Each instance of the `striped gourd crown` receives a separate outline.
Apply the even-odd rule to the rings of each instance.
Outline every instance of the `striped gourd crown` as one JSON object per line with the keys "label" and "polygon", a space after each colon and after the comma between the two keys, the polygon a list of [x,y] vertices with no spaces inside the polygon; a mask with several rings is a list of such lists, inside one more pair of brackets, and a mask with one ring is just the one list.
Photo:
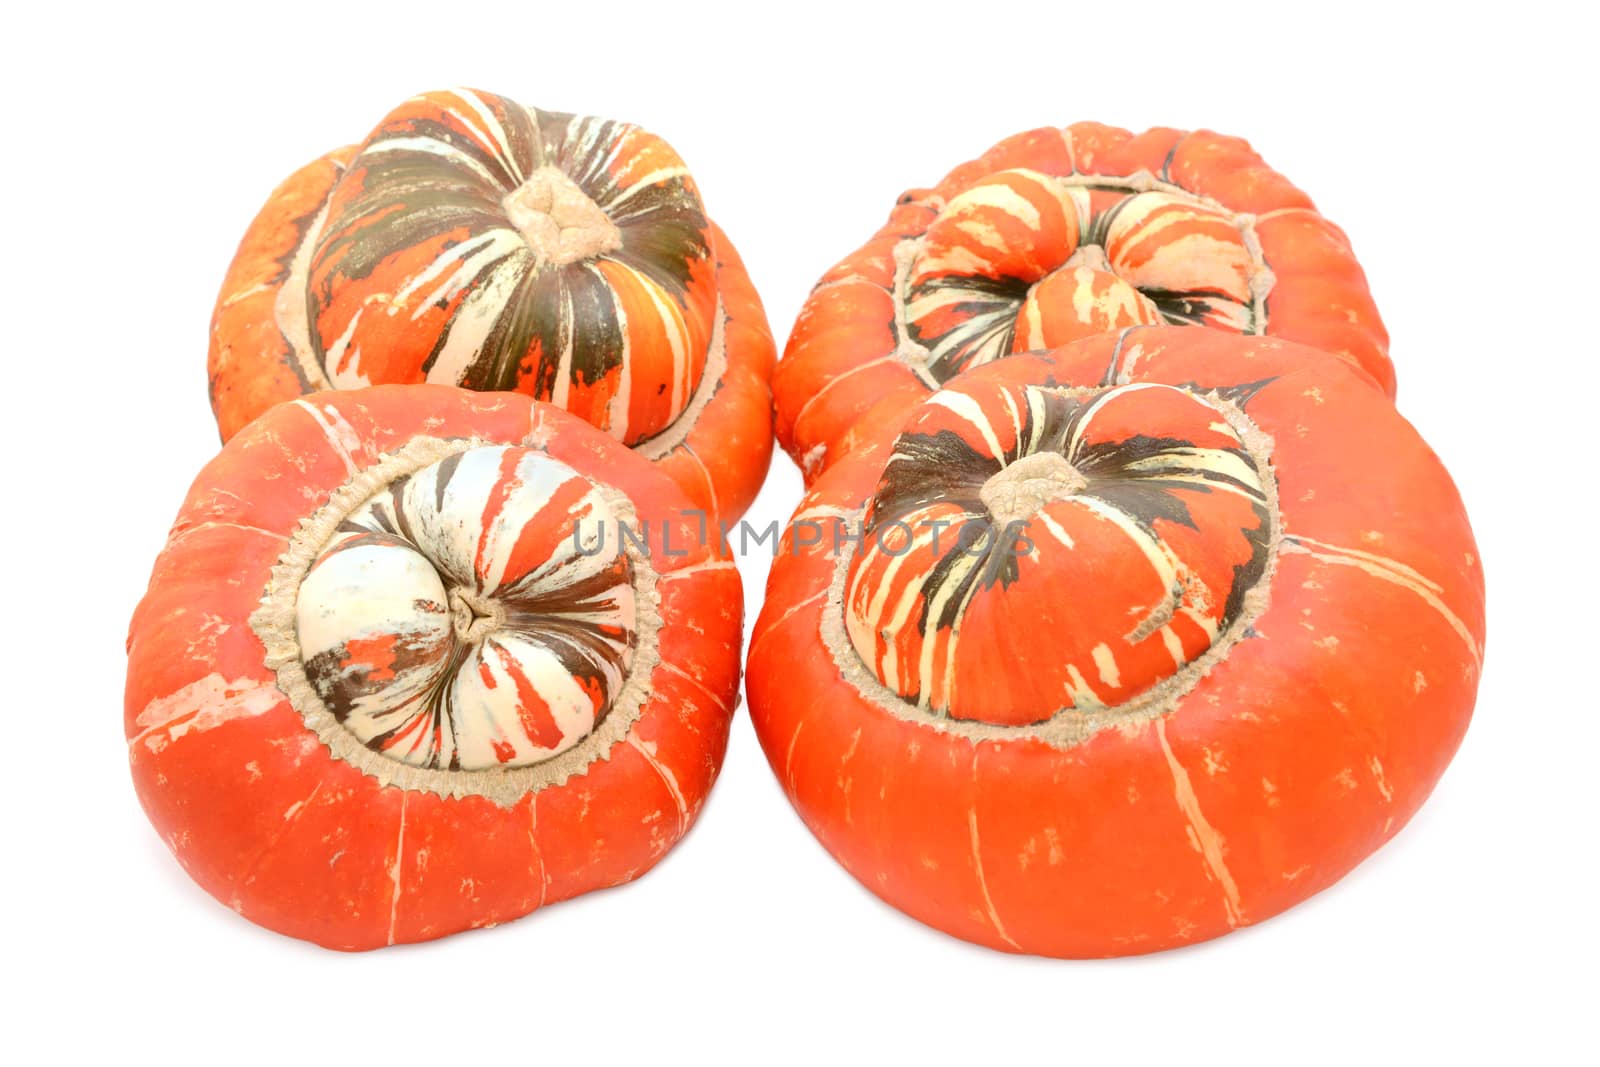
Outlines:
{"label": "striped gourd crown", "polygon": [[535,110],[491,93],[459,89],[419,95],[394,110],[375,127],[340,177],[306,244],[305,260],[288,293],[286,335],[303,336],[326,384],[342,388],[427,381],[476,389],[516,391],[553,402],[631,445],[659,434],[685,412],[706,372],[719,308],[709,224],[697,188],[684,163],[665,141],[629,123]]}
{"label": "striped gourd crown", "polygon": [[855,655],[890,694],[937,717],[1008,726],[1036,725],[1063,714],[1095,714],[1155,698],[1238,635],[1256,603],[1250,594],[1266,582],[1277,519],[1270,469],[1246,418],[1225,398],[1165,385],[1135,384],[1086,389],[1007,384],[936,392],[900,433],[862,522],[860,546],[846,565],[844,625]]}
{"label": "striped gourd crown", "polygon": [[459,451],[393,480],[339,522],[298,585],[294,606],[298,656],[314,692],[338,724],[370,751],[412,767],[445,772],[527,767],[563,753],[591,734],[612,709],[635,658],[639,627],[634,566],[616,536],[617,515],[599,487],[565,464],[529,447],[483,446]]}
{"label": "striped gourd crown", "polygon": [[908,236],[898,249],[895,295],[918,370],[933,384],[943,384],[962,370],[1017,352],[1053,348],[1092,334],[1138,325],[1189,324],[1248,334],[1265,332],[1265,296],[1272,282],[1247,216],[1240,216],[1207,199],[1143,173],[1127,177],[1073,174],[1057,176],[1015,167],[984,176],[943,204],[924,231]]}

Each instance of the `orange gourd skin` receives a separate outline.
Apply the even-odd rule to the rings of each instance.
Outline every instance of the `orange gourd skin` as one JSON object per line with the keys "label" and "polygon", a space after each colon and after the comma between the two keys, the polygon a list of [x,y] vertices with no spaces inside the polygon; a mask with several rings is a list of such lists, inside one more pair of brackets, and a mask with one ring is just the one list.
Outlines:
{"label": "orange gourd skin", "polygon": [[[194,481],[129,627],[125,721],[132,778],[151,823],[185,869],[205,890],[257,924],[331,948],[354,950],[425,940],[513,919],[544,905],[631,880],[652,867],[693,824],[720,769],[738,689],[742,602],[737,571],[697,536],[687,498],[666,475],[610,437],[558,409],[519,396],[423,385],[331,392],[277,406],[234,436]],[[385,784],[333,755],[286,696],[251,621],[288,540],[336,488],[419,435],[531,447],[628,495],[654,538],[669,523],[673,554],[651,554],[658,577],[660,662],[650,669],[644,701],[627,734],[576,774],[502,804],[484,795],[443,796],[433,791]]]}
{"label": "orange gourd skin", "polygon": [[[847,678],[822,637],[827,612],[839,613],[831,532],[788,536],[775,563],[749,653],[747,683],[752,720],[771,766],[805,824],[858,881],[897,908],[954,936],[1007,951],[1076,958],[1144,953],[1201,941],[1268,918],[1332,884],[1401,829],[1433,789],[1467,729],[1481,668],[1485,589],[1470,527],[1449,474],[1372,379],[1339,359],[1279,341],[1165,326],[1094,337],[1049,353],[1019,355],[965,373],[938,395],[983,396],[989,388],[1160,383],[1240,397],[1239,408],[1270,438],[1283,536],[1265,607],[1242,636],[1159,716],[1116,723],[1070,745],[1038,740],[1028,726],[975,734],[906,706],[894,714]],[[862,429],[863,444],[816,482],[796,514],[832,529],[876,492],[898,431],[932,406],[924,404]],[[1061,620],[1039,617],[1029,639],[987,661],[992,692],[1005,692],[1012,676],[1052,662],[1066,636]],[[1103,568],[1101,587],[1086,593],[1084,611],[1093,612],[1124,574]],[[1034,520],[1026,529],[1041,544],[1050,535]],[[1151,425],[1137,431],[1157,437],[1170,427]]]}
{"label": "orange gourd skin", "polygon": [[[1184,270],[1214,254],[1173,252],[1173,263],[1151,267],[1146,257],[1165,240],[1154,226],[1145,244],[1130,240],[1112,251],[1112,273],[1096,272],[1097,286],[1085,281],[1077,308],[1058,261],[1079,240],[1104,240],[1106,227],[1081,229],[1069,218],[1063,235],[1057,209],[1017,176],[1127,180],[1141,175],[1250,223],[1262,265],[1260,319],[1243,332],[1281,338],[1328,351],[1366,370],[1391,397],[1395,387],[1386,332],[1345,233],[1318,213],[1308,197],[1265,164],[1245,140],[1210,132],[1158,128],[1139,134],[1093,122],[1042,128],[1015,135],[952,171],[935,188],[908,190],[874,237],[822,276],[800,313],[773,378],[777,438],[809,482],[862,440],[850,431],[877,404],[896,410],[921,400],[946,377],[940,367],[915,365],[906,353],[908,306],[897,294],[897,250],[920,238],[961,244],[958,273],[1020,286],[1002,324],[1016,336],[977,361],[1012,352],[1055,347],[1093,330],[1119,328],[1154,321],[1136,308],[1095,303],[1118,271],[1144,282],[1138,271]],[[989,209],[951,218],[952,202],[997,184],[1008,184],[1011,203],[1027,202],[1022,218]],[[1114,196],[1102,190],[1082,194],[1081,214],[1115,224]],[[1217,328],[1235,330],[1218,314],[1205,320]],[[1038,316],[1038,305],[1053,305],[1053,314]],[[1183,312],[1169,304],[1175,322]]]}
{"label": "orange gourd skin", "polygon": [[[433,290],[427,261],[463,238],[466,229],[386,255],[382,270],[353,279],[323,245],[346,237],[327,228],[372,179],[362,167],[362,145],[332,151],[297,171],[275,189],[244,235],[218,295],[211,326],[208,368],[212,404],[224,442],[274,404],[329,387],[329,379],[285,332],[285,317],[309,306],[319,352],[337,346],[352,305],[416,302],[395,294],[408,290],[446,293],[425,318],[367,316],[371,332],[360,367],[342,367],[378,385],[435,381],[422,359],[440,337],[440,317],[458,312],[471,288]],[[707,515],[732,520],[749,506],[764,479],[772,451],[770,379],[777,356],[760,299],[735,248],[715,222],[703,218],[704,264],[697,260],[687,269],[684,316],[694,323],[671,342],[650,332],[626,340],[637,352],[610,360],[631,359],[645,376],[633,391],[633,411],[618,415],[609,408],[620,381],[615,364],[605,373],[580,370],[572,374],[564,405],[635,444],[672,476]],[[536,343],[508,373],[468,368],[458,383],[471,388],[508,388],[550,401],[556,356]],[[704,400],[677,414],[656,408],[670,390],[659,366],[673,362],[673,345],[687,349],[693,395]],[[623,310],[618,321],[646,322],[646,311],[670,305],[673,294],[647,296],[626,279],[605,292]],[[416,122],[418,113],[471,111],[465,102],[448,93],[431,93],[410,101],[385,122]],[[723,363],[719,374],[706,363],[706,320],[721,297]],[[611,270],[613,264],[592,258],[571,268],[589,279]],[[652,166],[651,153],[671,152],[652,138],[632,165],[635,172]]]}

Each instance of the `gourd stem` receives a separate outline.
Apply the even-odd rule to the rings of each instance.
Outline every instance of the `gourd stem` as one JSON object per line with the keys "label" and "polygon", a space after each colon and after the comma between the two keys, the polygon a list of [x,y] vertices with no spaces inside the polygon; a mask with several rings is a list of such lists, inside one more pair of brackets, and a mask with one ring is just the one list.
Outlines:
{"label": "gourd stem", "polygon": [[479,641],[502,627],[505,621],[505,610],[498,601],[457,587],[449,592],[449,604],[454,631],[458,640],[467,643]]}
{"label": "gourd stem", "polygon": [[1071,496],[1083,490],[1088,484],[1087,479],[1060,453],[1047,451],[1024,456],[1006,466],[989,478],[980,489],[979,496],[998,527],[1005,527],[1015,522],[1025,521],[1048,503]]}
{"label": "gourd stem", "polygon": [[1084,244],[1079,246],[1065,262],[1062,269],[1069,270],[1079,267],[1086,267],[1093,270],[1109,273],[1114,273],[1105,249],[1100,244]]}
{"label": "gourd stem", "polygon": [[539,265],[559,267],[617,250],[622,247],[621,231],[596,202],[556,166],[545,166],[536,171],[502,200],[502,207],[511,223],[532,250]]}

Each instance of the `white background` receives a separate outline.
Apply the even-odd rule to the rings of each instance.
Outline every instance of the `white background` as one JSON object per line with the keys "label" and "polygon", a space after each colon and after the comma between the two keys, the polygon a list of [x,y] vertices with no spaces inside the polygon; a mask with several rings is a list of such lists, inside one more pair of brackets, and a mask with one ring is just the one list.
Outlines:
{"label": "white background", "polygon": [[[1278,1063],[1440,1061],[1593,1062],[1596,934],[1596,477],[1596,230],[1592,36],[1549,5],[1452,5],[1429,17],[1404,6],[1099,3],[1001,4],[745,4],[721,13],[667,0],[654,5],[528,2],[372,6],[220,4],[173,12],[133,3],[107,13],[46,4],[8,12],[4,69],[5,394],[6,684],[1,1039],[14,1064],[92,1051],[140,1060],[399,1062],[450,1057],[533,1063],[759,1059]],[[825,856],[784,802],[741,710],[721,783],[692,835],[650,876],[494,930],[352,958],[256,929],[191,885],[145,822],[128,781],[121,725],[125,625],[192,475],[217,448],[203,367],[211,304],[239,235],[275,183],[313,155],[354,140],[409,94],[460,82],[533,105],[633,120],[667,137],[694,168],[711,211],[743,250],[780,344],[815,277],[870,235],[904,187],[927,184],[1012,131],[1088,118],[1133,128],[1206,126],[1245,136],[1350,234],[1392,333],[1402,409],[1451,465],[1475,521],[1491,591],[1487,665],[1473,729],[1430,803],[1398,839],[1332,890],[1280,918],[1201,947],[1135,960],[1075,964],[1006,956],[947,939],[879,903]],[[800,496],[797,472],[780,456],[750,520],[784,519]],[[758,611],[768,559],[743,560],[748,614]]]}

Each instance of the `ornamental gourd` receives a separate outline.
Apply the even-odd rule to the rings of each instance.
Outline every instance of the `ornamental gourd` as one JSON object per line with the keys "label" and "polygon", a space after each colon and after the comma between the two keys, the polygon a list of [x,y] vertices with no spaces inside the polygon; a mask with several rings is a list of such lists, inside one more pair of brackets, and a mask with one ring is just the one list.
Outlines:
{"label": "ornamental gourd", "polygon": [[774,351],[761,304],[735,249],[706,214],[696,183],[668,143],[630,123],[535,110],[487,92],[458,89],[419,95],[389,113],[360,146],[339,149],[302,168],[275,190],[243,238],[215,305],[209,362],[212,402],[224,441],[273,404],[319,390],[422,382],[521,392],[571,411],[663,466],[701,509],[732,519],[754,499],[771,457],[769,382]]}
{"label": "ornamental gourd", "polygon": [[1279,340],[1176,327],[1138,327],[988,364],[957,376],[819,479],[804,501],[776,558],[748,657],[751,717],[772,767],[807,826],[857,879],[893,905],[951,934],[1000,949],[1066,957],[1121,956],[1196,942],[1269,917],[1331,884],[1405,825],[1438,780],[1468,725],[1484,651],[1484,588],[1471,530],[1450,476],[1372,378],[1342,359]]}
{"label": "ornamental gourd", "polygon": [[742,601],[737,570],[696,532],[685,495],[660,469],[575,416],[522,396],[422,385],[323,393],[276,406],[234,437],[196,479],[129,628],[126,704],[128,751],[135,785],[151,821],[189,874],[210,893],[258,924],[330,947],[353,950],[427,939],[515,918],[545,904],[630,880],[650,868],[692,825],[720,768],[737,694]]}
{"label": "ornamental gourd", "polygon": [[1318,347],[1360,366],[1393,395],[1386,333],[1344,232],[1317,213],[1309,198],[1264,164],[1245,141],[1212,133],[1157,128],[1138,135],[1094,122],[1017,134],[951,172],[934,188],[907,191],[876,236],[825,274],[802,309],[774,377],[778,438],[809,480],[852,449],[852,428],[876,405],[898,410],[921,400],[961,371],[1019,352],[1052,348],[1094,333],[1150,324],[1192,325],[1233,334],[1273,336]]}

